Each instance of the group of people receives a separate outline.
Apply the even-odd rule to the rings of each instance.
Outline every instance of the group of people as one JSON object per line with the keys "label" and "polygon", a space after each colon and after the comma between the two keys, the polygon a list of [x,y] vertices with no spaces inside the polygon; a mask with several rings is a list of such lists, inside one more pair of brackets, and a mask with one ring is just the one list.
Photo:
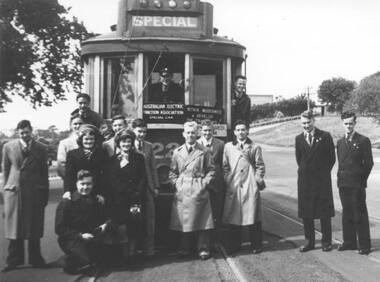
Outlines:
{"label": "group of people", "polygon": [[[129,129],[123,115],[112,117],[113,138],[103,141],[99,129],[104,122],[101,116],[89,109],[90,96],[80,93],[77,98],[78,109],[73,112],[70,119],[72,135],[60,142],[57,157],[59,175],[64,179],[64,194],[56,210],[55,229],[60,247],[66,255],[63,268],[68,274],[91,270],[94,265],[104,263],[115,254],[115,250],[122,251],[121,255],[129,260],[133,259],[139,246],[147,258],[154,256],[155,218],[155,198],[159,193],[159,183],[152,143],[146,141],[147,125],[142,119],[134,119]],[[249,125],[245,120],[237,119],[233,125],[234,141],[225,143],[213,136],[214,129],[212,121],[204,120],[200,125],[195,122],[186,122],[183,127],[184,144],[174,150],[171,161],[169,176],[174,192],[169,229],[180,232],[178,256],[189,256],[193,250],[192,239],[196,239],[196,251],[201,261],[210,258],[211,252],[221,241],[222,224],[227,227],[227,250],[231,253],[238,251],[241,245],[243,227],[248,228],[252,254],[259,254],[262,250],[262,228],[260,191],[266,187],[264,180],[265,170],[261,147],[255,144],[248,138]],[[23,120],[17,124],[19,139],[4,144],[3,155],[5,237],[10,240],[8,251],[7,264],[3,271],[9,271],[24,263],[24,240],[28,240],[29,262],[33,267],[45,267],[46,263],[41,254],[40,239],[43,235],[44,210],[48,202],[49,188],[46,148],[32,138],[32,127],[29,121]],[[312,112],[301,113],[303,132],[295,138],[296,157],[298,168],[298,205],[299,217],[303,219],[306,243],[299,251],[304,252],[315,249],[314,219],[320,219],[322,231],[322,251],[332,250],[331,219],[334,214],[331,177],[331,170],[335,162],[335,147],[330,134],[315,127],[315,120]],[[360,254],[369,254],[371,247],[365,187],[373,164],[370,140],[355,131],[356,117],[354,113],[344,112],[341,117],[347,134],[337,142],[338,168],[338,186],[343,208],[343,244],[339,246],[338,251],[358,249]],[[237,77],[236,84],[245,84],[245,77]],[[198,139],[199,126],[201,135]]]}

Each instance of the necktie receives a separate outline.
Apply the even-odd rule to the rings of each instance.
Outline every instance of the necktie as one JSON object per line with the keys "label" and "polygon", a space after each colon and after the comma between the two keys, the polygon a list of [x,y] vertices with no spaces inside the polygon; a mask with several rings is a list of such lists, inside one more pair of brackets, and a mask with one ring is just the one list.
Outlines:
{"label": "necktie", "polygon": [[206,145],[206,147],[210,148],[211,146],[210,142],[209,144]]}
{"label": "necktie", "polygon": [[142,151],[143,147],[142,149],[143,145],[142,147],[142,141],[139,141],[138,144],[138,150],[141,151]]}
{"label": "necktie", "polygon": [[346,141],[349,146],[351,142],[351,134],[347,134]]}
{"label": "necktie", "polygon": [[191,145],[188,150],[189,155],[193,150],[193,147]]}
{"label": "necktie", "polygon": [[312,136],[310,132],[308,135],[308,143],[311,147],[312,143]]}
{"label": "necktie", "polygon": [[240,143],[240,149],[242,149],[243,151],[244,145],[243,143],[242,143]]}

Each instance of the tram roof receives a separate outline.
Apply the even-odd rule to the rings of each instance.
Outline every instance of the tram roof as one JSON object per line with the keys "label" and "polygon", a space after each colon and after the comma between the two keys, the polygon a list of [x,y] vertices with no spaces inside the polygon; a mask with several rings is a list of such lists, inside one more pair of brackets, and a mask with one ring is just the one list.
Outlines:
{"label": "tram roof", "polygon": [[211,38],[197,39],[181,37],[119,37],[116,32],[112,32],[93,37],[82,42],[82,56],[87,55],[119,53],[132,52],[163,52],[186,53],[205,55],[228,56],[244,59],[245,47],[237,42],[225,37],[215,35]]}

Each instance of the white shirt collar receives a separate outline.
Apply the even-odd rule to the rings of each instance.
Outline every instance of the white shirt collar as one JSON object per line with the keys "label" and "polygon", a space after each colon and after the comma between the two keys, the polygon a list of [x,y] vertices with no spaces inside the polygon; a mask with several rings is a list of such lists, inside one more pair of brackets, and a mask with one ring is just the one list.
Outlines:
{"label": "white shirt collar", "polygon": [[202,136],[201,139],[202,144],[205,146],[210,145],[210,146],[212,145],[213,137],[210,138],[210,140],[206,140],[206,138]]}
{"label": "white shirt collar", "polygon": [[310,132],[309,132],[305,130],[304,129],[304,133],[305,139],[310,133],[313,138],[315,134],[315,128]]}
{"label": "white shirt collar", "polygon": [[32,141],[30,139],[29,143],[27,143],[22,139],[20,138],[19,140],[23,148],[25,148],[29,147]]}

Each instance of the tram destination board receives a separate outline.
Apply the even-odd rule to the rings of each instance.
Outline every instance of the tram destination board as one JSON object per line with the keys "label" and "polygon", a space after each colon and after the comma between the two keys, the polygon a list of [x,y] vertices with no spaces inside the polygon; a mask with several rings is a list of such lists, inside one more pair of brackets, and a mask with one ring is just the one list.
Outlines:
{"label": "tram destination board", "polygon": [[175,103],[150,103],[148,104],[144,104],[143,110],[143,114],[144,120],[148,123],[168,123],[181,124],[188,120],[194,120],[198,122],[207,119],[214,121],[218,123],[222,122],[223,116],[223,110],[210,107],[194,105],[187,105]]}

